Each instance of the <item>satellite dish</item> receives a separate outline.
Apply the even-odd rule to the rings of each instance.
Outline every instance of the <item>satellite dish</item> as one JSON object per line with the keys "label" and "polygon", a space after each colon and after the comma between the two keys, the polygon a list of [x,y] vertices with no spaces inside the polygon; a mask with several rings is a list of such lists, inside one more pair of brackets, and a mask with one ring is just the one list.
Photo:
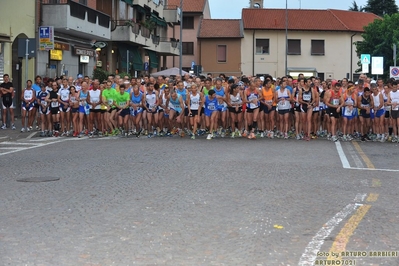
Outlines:
{"label": "satellite dish", "polygon": [[95,45],[94,46],[97,48],[101,48],[101,49],[107,46],[107,43],[103,42],[97,42],[93,44]]}
{"label": "satellite dish", "polygon": [[261,8],[259,3],[256,3],[252,6],[255,8]]}

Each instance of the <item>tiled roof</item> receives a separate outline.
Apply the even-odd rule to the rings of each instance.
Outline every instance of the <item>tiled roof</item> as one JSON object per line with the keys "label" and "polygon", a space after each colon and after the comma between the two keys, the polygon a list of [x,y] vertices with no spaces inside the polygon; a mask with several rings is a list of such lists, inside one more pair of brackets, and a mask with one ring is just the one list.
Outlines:
{"label": "tiled roof", "polygon": [[[204,7],[206,2],[206,0],[184,0],[183,3],[183,12],[190,12],[201,13],[204,11]],[[180,6],[180,0],[168,0],[167,3],[168,6]]]}
{"label": "tiled roof", "polygon": [[198,38],[240,38],[244,36],[241,29],[241,20],[237,19],[203,19],[201,23]]}
{"label": "tiled roof", "polygon": [[[345,31],[364,32],[363,27],[374,21],[376,19],[380,19],[380,17],[372,13],[337,10],[330,9],[324,10],[300,9],[288,9],[288,30],[305,30],[328,31]],[[270,29],[281,30],[285,29],[285,25],[286,9],[242,9],[242,16],[244,29]]]}

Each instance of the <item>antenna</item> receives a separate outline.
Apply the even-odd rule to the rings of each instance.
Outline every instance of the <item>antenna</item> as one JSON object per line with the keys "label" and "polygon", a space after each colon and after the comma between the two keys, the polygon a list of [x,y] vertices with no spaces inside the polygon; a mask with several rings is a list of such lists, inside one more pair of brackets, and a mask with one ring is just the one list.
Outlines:
{"label": "antenna", "polygon": [[299,9],[301,9],[301,0],[299,0]]}

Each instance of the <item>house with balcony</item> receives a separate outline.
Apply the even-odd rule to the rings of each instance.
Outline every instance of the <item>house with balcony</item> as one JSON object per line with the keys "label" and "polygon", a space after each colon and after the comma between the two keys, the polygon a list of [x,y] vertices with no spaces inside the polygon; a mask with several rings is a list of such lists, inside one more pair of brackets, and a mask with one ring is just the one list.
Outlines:
{"label": "house with balcony", "polygon": [[[182,9],[183,13],[183,17],[182,38],[182,69],[187,72],[191,70],[193,64],[198,65],[200,60],[200,56],[198,42],[198,33],[202,19],[210,19],[211,15],[208,0],[184,0]],[[174,56],[172,60],[168,60],[167,65],[168,68],[175,67],[179,67],[179,56]],[[180,39],[180,25],[176,25],[173,29],[169,29],[171,36],[176,36],[175,39]],[[180,7],[180,0],[166,0],[167,6],[171,6]]]}
{"label": "house with balcony", "polygon": [[241,40],[243,37],[243,31],[242,20],[238,19],[201,19],[200,28],[198,34],[199,59],[198,64],[202,66],[203,72],[210,73],[217,77],[221,72],[228,76],[241,76]]}
{"label": "house with balcony", "polygon": [[108,48],[100,51],[99,57],[101,61],[106,61],[106,67],[108,71],[113,72],[117,69],[120,72],[128,72],[134,75],[155,72],[166,67],[167,57],[179,55],[180,51],[177,41],[172,35],[168,35],[168,28],[174,28],[175,24],[179,22],[178,6],[167,6],[164,0],[119,0],[107,1],[103,0],[103,4],[99,9],[108,10],[111,20],[111,40],[108,44]]}
{"label": "house with balcony", "polygon": [[97,54],[93,45],[98,42],[105,42],[110,40],[111,36],[111,24],[109,15],[97,10],[97,3],[103,1],[89,0],[40,0],[40,26],[52,26],[54,29],[54,49],[48,50],[38,51],[37,61],[38,60],[37,74],[50,77],[65,75],[76,77],[77,73],[91,76],[93,70],[97,64]]}
{"label": "house with balcony", "polygon": [[[357,64],[358,60],[354,43],[362,40],[361,35],[364,31],[364,27],[379,17],[371,13],[329,9],[325,10],[288,9],[287,60],[287,73],[295,77],[301,72],[308,76],[316,75],[323,79],[341,79],[345,77],[354,79],[354,71],[358,68]],[[286,9],[265,9],[259,8],[247,8],[242,10],[242,15],[244,34],[241,45],[241,67],[243,74],[252,75],[270,74],[275,77],[285,75],[286,69],[285,61],[286,51]]]}

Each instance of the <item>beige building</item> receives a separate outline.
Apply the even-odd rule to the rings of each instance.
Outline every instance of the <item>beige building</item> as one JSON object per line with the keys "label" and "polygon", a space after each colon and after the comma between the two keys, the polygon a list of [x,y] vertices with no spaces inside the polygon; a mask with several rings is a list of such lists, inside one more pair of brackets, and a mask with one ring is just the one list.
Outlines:
{"label": "beige building", "polygon": [[[3,83],[3,76],[5,73],[9,74],[15,90],[16,92],[16,96],[13,103],[18,104],[18,99],[23,88],[24,88],[27,79],[33,79],[35,74],[35,58],[32,56],[35,51],[35,42],[31,40],[31,46],[33,43],[33,51],[29,50],[28,69],[28,76],[25,76],[26,64],[25,53],[18,55],[18,48],[22,53],[26,43],[24,40],[28,38],[35,38],[35,26],[37,22],[35,19],[35,13],[36,9],[35,4],[36,1],[26,0],[16,0],[12,1],[2,1],[0,11],[0,83]],[[21,45],[18,43],[23,40]],[[19,108],[17,108],[17,113],[19,112]]]}
{"label": "beige building", "polygon": [[[288,38],[287,73],[295,76],[301,72],[309,75],[316,75],[324,79],[330,78],[340,79],[346,77],[353,78],[359,60],[355,50],[354,42],[362,40],[361,34],[364,27],[379,17],[371,13],[357,12],[338,10],[320,10],[288,9]],[[269,74],[276,77],[285,75],[286,36],[285,32],[286,22],[285,9],[274,9],[251,8],[241,10],[244,30],[244,37],[241,44],[241,68],[243,73],[248,75]]]}
{"label": "beige building", "polygon": [[[211,19],[210,9],[209,5],[208,0],[183,0],[183,21],[182,52],[183,55],[182,60],[182,68],[186,71],[190,71],[193,62],[197,65],[199,64],[200,56],[198,42],[198,33],[202,18],[203,19]],[[176,25],[173,29],[169,29],[169,36],[176,36],[175,39],[180,39],[180,25]],[[170,60],[168,60],[167,65],[168,68],[175,67],[179,67],[179,56],[175,56]],[[180,6],[180,0],[167,0],[167,6]]]}
{"label": "beige building", "polygon": [[198,37],[199,63],[197,63],[203,67],[203,74],[207,73],[211,73],[217,76],[221,73],[223,73],[228,76],[241,76],[241,42],[243,35],[242,21],[238,19],[234,19],[230,20],[226,19],[202,19],[201,22]]}

